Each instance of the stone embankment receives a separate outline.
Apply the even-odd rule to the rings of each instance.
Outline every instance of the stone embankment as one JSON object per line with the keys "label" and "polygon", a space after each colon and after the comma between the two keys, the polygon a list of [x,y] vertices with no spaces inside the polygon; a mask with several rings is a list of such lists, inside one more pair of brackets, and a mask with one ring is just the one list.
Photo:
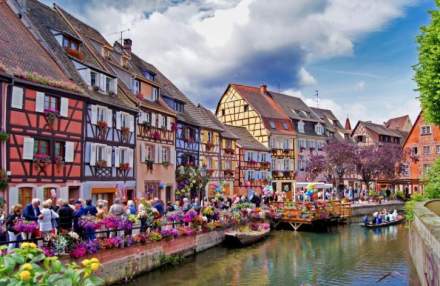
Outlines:
{"label": "stone embankment", "polygon": [[411,222],[409,233],[409,244],[411,257],[421,284],[423,286],[440,286],[440,216],[438,215],[440,208],[440,199],[428,202],[421,202],[416,204],[414,212],[414,221]]}
{"label": "stone embankment", "polygon": [[394,200],[396,201],[386,201],[379,204],[379,203],[352,204],[352,217],[348,220],[353,223],[360,222],[362,221],[363,216],[367,215],[371,216],[374,212],[383,210],[385,208],[388,210],[392,211],[395,209],[398,211],[403,211],[405,202]]}

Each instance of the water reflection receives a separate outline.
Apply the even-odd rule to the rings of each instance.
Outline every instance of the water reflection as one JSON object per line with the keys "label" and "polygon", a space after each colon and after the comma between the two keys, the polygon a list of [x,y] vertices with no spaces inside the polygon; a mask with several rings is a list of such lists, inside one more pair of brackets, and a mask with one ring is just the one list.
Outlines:
{"label": "water reflection", "polygon": [[143,276],[132,282],[132,285],[202,285],[206,286],[229,285],[372,285],[385,274],[393,271],[403,274],[386,278],[376,285],[417,285],[415,273],[408,256],[407,231],[404,225],[398,225],[376,230],[365,229],[356,225],[335,228],[326,233],[316,233],[281,231],[275,232],[266,241],[245,249],[232,250],[219,247],[205,252],[177,267],[165,270],[159,270]]}

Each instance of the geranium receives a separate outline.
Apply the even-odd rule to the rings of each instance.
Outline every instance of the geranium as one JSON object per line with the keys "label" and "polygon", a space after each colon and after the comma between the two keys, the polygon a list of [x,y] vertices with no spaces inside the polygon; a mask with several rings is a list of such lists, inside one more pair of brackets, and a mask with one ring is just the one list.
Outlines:
{"label": "geranium", "polygon": [[98,227],[99,229],[99,225],[96,221],[96,217],[92,216],[84,216],[80,218],[79,222],[79,226],[82,228],[87,231],[92,231],[97,229]]}
{"label": "geranium", "polygon": [[181,222],[183,218],[183,216],[181,212],[176,212],[169,214],[167,217],[168,222],[177,223]]}
{"label": "geranium", "polygon": [[14,230],[18,232],[22,232],[27,234],[32,233],[38,229],[38,226],[36,222],[32,221],[31,222],[29,221],[19,220],[14,226]]}
{"label": "geranium", "polygon": [[79,258],[85,256],[87,254],[87,250],[84,244],[83,243],[79,243],[77,244],[76,244],[70,253],[70,256],[73,258]]}
{"label": "geranium", "polygon": [[190,210],[186,212],[182,220],[184,223],[188,223],[192,222],[194,218],[198,215],[196,211],[194,209],[190,209]]}
{"label": "geranium", "polygon": [[169,229],[161,230],[160,236],[161,234],[162,238],[174,238],[178,237],[178,233],[179,234],[177,230],[173,228]]}
{"label": "geranium", "polygon": [[118,217],[110,215],[106,217],[100,221],[100,224],[104,226],[108,229],[117,229],[119,226],[121,222],[121,219]]}

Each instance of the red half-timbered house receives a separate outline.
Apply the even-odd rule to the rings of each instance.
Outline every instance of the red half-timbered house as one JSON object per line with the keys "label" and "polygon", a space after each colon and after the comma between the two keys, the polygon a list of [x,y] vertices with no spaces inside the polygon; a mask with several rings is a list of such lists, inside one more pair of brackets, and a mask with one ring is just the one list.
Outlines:
{"label": "red half-timbered house", "polygon": [[2,126],[9,136],[4,147],[5,155],[3,165],[9,177],[9,190],[7,198],[9,207],[17,203],[28,204],[34,196],[41,199],[68,197],[69,189],[77,189],[81,183],[83,123],[84,98],[80,92],[80,88],[69,79],[24,26],[14,12],[3,0],[0,4],[0,24],[3,38],[0,42],[0,72],[2,72],[4,81],[0,80],[2,101]]}

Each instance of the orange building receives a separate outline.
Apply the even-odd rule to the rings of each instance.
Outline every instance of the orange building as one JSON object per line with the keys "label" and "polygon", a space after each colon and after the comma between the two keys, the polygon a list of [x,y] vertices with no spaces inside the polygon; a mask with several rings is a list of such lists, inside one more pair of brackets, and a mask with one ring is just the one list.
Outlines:
{"label": "orange building", "polygon": [[404,185],[403,190],[409,194],[423,190],[422,180],[423,176],[436,159],[440,157],[440,127],[426,122],[423,116],[422,111],[418,116],[404,144],[404,162],[402,165],[401,180]]}

